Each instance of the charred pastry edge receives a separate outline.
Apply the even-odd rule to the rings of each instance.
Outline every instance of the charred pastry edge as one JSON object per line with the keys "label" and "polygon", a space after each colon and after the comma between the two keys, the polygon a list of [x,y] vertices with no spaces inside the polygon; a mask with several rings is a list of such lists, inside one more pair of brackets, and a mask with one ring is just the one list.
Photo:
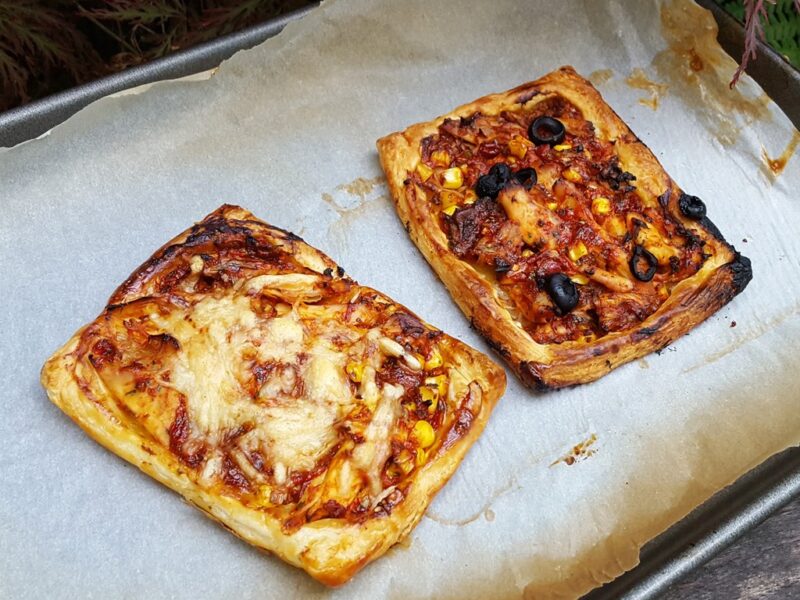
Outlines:
{"label": "charred pastry edge", "polygon": [[[220,243],[239,241],[244,244],[258,244],[253,235],[265,234],[275,241],[284,241],[287,246],[285,253],[291,256],[295,244],[302,244],[309,247],[301,237],[287,230],[260,221],[247,211],[237,206],[225,204],[194,225],[165,244],[133,272],[112,294],[107,304],[109,308],[129,302],[133,299],[148,294],[141,294],[142,290],[150,283],[167,267],[173,267],[176,256],[187,250],[209,244],[219,248]],[[335,272],[339,278],[358,283],[344,276],[344,270],[323,253],[319,252],[319,256],[328,268]]]}
{"label": "charred pastry edge", "polygon": [[733,274],[732,282],[735,290],[734,296],[740,294],[747,286],[753,278],[752,264],[749,258],[740,254],[737,250],[735,260],[727,265]]}
{"label": "charred pastry edge", "polygon": [[[195,233],[204,232],[212,236],[204,240],[233,241],[225,235],[236,233],[238,243],[246,243],[244,229],[234,230],[243,222],[254,228],[269,241],[304,244],[302,251],[312,254],[334,273],[339,273],[335,262],[319,250],[300,241],[298,237],[264,223],[242,208],[225,204],[200,222],[164,245],[139,267],[115,292],[108,306],[95,320],[81,328],[47,360],[41,371],[41,381],[51,401],[71,418],[94,440],[177,493],[238,537],[304,570],[315,579],[329,586],[343,585],[360,570],[406,536],[419,522],[433,498],[455,472],[469,449],[481,434],[495,405],[504,391],[506,382],[505,372],[485,355],[448,335],[446,339],[451,349],[453,363],[480,383],[482,390],[481,408],[466,434],[424,466],[410,482],[406,497],[389,515],[372,518],[363,523],[353,524],[334,518],[311,522],[291,535],[282,534],[279,521],[259,510],[247,507],[231,495],[202,488],[186,475],[187,467],[167,448],[142,435],[133,417],[114,415],[106,405],[115,402],[109,395],[94,365],[79,356],[78,347],[85,331],[117,306],[149,297],[148,286],[178,262],[181,250],[198,246],[188,239]],[[392,303],[440,335],[444,335],[406,307],[372,288],[360,286]],[[288,246],[287,253],[292,254],[297,248]]]}
{"label": "charred pastry edge", "polygon": [[[376,143],[396,209],[411,238],[450,292],[452,297],[473,325],[527,386],[541,390],[550,390],[593,381],[625,363],[663,348],[702,322],[744,289],[752,277],[750,261],[728,244],[708,217],[690,223],[674,206],[681,191],[648,148],[602,98],[597,90],[571,67],[563,67],[537,80],[520,85],[508,91],[486,96],[457,108],[448,114],[383,137]],[[660,308],[636,327],[606,335],[593,342],[570,348],[568,344],[537,344],[511,317],[494,296],[495,283],[477,272],[470,264],[455,257],[436,217],[422,209],[417,194],[425,194],[408,176],[419,160],[419,145],[424,137],[436,133],[445,119],[467,118],[477,112],[496,114],[515,105],[523,106],[535,99],[544,99],[560,95],[575,104],[595,126],[596,134],[615,143],[622,162],[621,147],[629,154],[624,162],[637,164],[638,185],[655,198],[695,237],[714,246],[717,257],[693,276],[682,281]],[[689,303],[685,310],[678,310],[681,300]]]}

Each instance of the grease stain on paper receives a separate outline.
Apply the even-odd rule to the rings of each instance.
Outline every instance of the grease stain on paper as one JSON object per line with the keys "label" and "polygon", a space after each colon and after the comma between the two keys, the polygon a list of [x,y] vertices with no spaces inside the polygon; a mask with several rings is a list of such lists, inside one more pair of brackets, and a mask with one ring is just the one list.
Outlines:
{"label": "grease stain on paper", "polygon": [[344,192],[350,196],[355,197],[355,202],[343,203],[337,202],[332,193],[322,193],[321,198],[327,204],[341,217],[356,210],[367,201],[368,196],[372,193],[375,187],[386,182],[384,176],[378,176],[370,179],[359,177],[350,182],[336,186],[335,191]]}
{"label": "grease stain on paper", "polygon": [[667,84],[660,83],[650,80],[644,70],[640,68],[635,68],[625,80],[626,84],[635,89],[639,89],[649,93],[649,97],[640,98],[638,101],[642,105],[650,107],[654,112],[658,108],[660,97],[666,93],[669,87]]}
{"label": "grease stain on paper", "polygon": [[581,461],[585,460],[594,455],[598,450],[593,447],[597,439],[597,435],[593,432],[587,439],[580,442],[572,447],[569,451],[553,462],[548,466],[552,467],[560,463],[563,463],[569,466]]}
{"label": "grease stain on paper", "polygon": [[795,130],[789,142],[781,155],[774,159],[769,156],[765,147],[762,144],[761,151],[761,155],[764,167],[766,167],[765,171],[770,181],[774,181],[784,170],[789,160],[794,154],[800,142],[800,131]]}
{"label": "grease stain on paper", "polygon": [[384,196],[377,196],[375,199],[358,203],[357,205],[351,208],[343,210],[337,220],[331,224],[330,229],[331,233],[338,230],[342,233],[346,232],[347,228],[351,226],[356,220],[360,219],[384,205],[387,198]]}
{"label": "grease stain on paper", "polygon": [[592,72],[588,78],[594,86],[599,86],[609,81],[613,76],[613,70],[609,69],[601,69]]}
{"label": "grease stain on paper", "polygon": [[385,178],[382,176],[378,176],[370,179],[359,177],[348,183],[339,185],[336,189],[345,191],[349,194],[357,196],[363,201],[365,200],[367,195],[378,185],[385,183]]}
{"label": "grease stain on paper", "polygon": [[337,218],[329,226],[329,235],[334,238],[342,251],[347,244],[348,232],[353,223],[384,205],[385,195],[377,195],[372,199],[375,188],[385,183],[385,179],[382,175],[370,179],[359,177],[350,182],[338,185],[332,193],[321,193],[321,200],[336,212]]}
{"label": "grease stain on paper", "polygon": [[425,517],[441,525],[459,527],[464,526],[476,521],[482,516],[488,521],[494,521],[495,514],[491,507],[495,501],[504,495],[520,487],[513,474],[503,486],[494,490],[486,502],[474,513],[462,519],[449,519],[438,515],[434,512],[429,510],[425,513]]}
{"label": "grease stain on paper", "polygon": [[321,196],[322,200],[332,208],[340,215],[347,210],[338,205],[335,201],[333,197],[330,193],[322,193]]}
{"label": "grease stain on paper", "polygon": [[735,351],[742,346],[759,338],[781,325],[786,321],[800,314],[800,302],[786,311],[776,316],[772,319],[764,323],[759,324],[753,327],[743,335],[723,349],[709,356],[699,363],[684,369],[682,373],[688,373],[716,362]]}
{"label": "grease stain on paper", "polygon": [[723,146],[730,146],[736,143],[743,128],[755,121],[772,119],[768,108],[769,97],[764,93],[755,98],[745,96],[739,88],[730,89],[728,83],[736,67],[735,62],[722,50],[717,41],[718,26],[709,11],[700,7],[691,0],[669,0],[661,6],[661,16],[662,34],[669,47],[656,55],[651,63],[662,80],[669,82],[671,92],[681,98],[687,106],[693,107],[693,113],[704,122]]}

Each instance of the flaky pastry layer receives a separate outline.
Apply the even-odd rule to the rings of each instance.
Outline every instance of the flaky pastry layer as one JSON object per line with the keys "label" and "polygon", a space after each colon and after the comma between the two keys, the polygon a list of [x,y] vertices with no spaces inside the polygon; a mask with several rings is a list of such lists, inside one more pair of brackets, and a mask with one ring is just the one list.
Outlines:
{"label": "flaky pastry layer", "polygon": [[439,331],[381,293],[353,282],[332,260],[296,236],[262,222],[242,208],[225,205],[160,249],[115,291],[102,315],[81,329],[44,364],[41,380],[51,400],[98,442],[175,491],[242,539],[273,553],[328,585],[340,585],[409,533],[480,434],[505,386],[505,373],[482,354]]}

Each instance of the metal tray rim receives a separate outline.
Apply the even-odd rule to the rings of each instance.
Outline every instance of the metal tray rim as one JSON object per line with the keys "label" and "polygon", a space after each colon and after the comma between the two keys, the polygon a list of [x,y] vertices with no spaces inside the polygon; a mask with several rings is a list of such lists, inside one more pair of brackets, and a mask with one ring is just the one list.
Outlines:
{"label": "metal tray rim", "polygon": [[[771,457],[716,494],[642,548],[638,566],[585,596],[585,600],[603,600],[620,598],[639,600],[655,598],[680,579],[706,562],[790,501],[800,496],[800,447],[795,447]],[[213,68],[239,50],[250,48],[278,34],[288,23],[309,13],[318,4],[314,2],[308,6],[246,29],[65,91],[0,114],[0,146],[11,146],[38,137],[94,101],[113,93],[156,81],[181,77]],[[762,78],[779,71],[780,81],[764,88],[775,99],[774,89],[783,89],[790,98],[788,88],[794,88],[795,99],[800,93],[800,73],[769,47],[759,42],[759,53],[765,57],[752,74],[764,86]],[[697,0],[699,4],[713,13],[720,27],[720,42],[728,53],[736,55],[743,31],[741,24],[710,0]],[[796,126],[800,129],[800,108],[776,100]]]}
{"label": "metal tray rim", "polygon": [[9,147],[41,136],[96,100],[118,92],[158,81],[178,78],[204,71],[215,67],[238,51],[248,49],[280,33],[287,24],[304,16],[319,4],[313,1],[307,6],[233,33],[176,52],[167,56],[92,81],[0,113],[0,147]]}

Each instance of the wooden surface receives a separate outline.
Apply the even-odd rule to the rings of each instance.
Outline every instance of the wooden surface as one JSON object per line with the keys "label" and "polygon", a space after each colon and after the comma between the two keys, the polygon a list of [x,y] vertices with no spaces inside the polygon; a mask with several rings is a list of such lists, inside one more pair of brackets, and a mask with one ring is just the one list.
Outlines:
{"label": "wooden surface", "polygon": [[715,600],[719,599],[730,600],[779,600],[800,599],[800,499],[790,503],[755,529],[747,533],[734,544],[683,580],[673,585],[663,597],[666,600]]}

